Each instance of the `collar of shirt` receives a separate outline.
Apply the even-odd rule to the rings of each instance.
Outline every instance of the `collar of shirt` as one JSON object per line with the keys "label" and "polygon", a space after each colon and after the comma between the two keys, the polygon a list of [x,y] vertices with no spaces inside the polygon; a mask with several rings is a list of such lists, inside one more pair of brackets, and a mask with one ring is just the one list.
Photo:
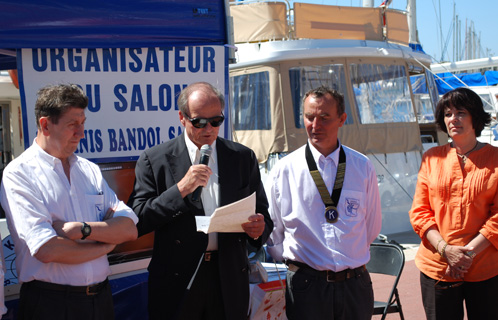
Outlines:
{"label": "collar of shirt", "polygon": [[[192,164],[197,164],[200,158],[200,152],[196,145],[190,140],[187,134],[185,134],[185,140],[190,159]],[[217,162],[216,139],[211,146],[212,148],[212,153],[211,153],[208,166],[212,169]]]}
{"label": "collar of shirt", "polygon": [[317,164],[317,167],[321,168],[320,167],[320,162],[324,162],[328,159],[332,160],[335,166],[337,166],[339,159],[339,152],[341,145],[340,141],[338,139],[338,147],[330,154],[326,157],[317,150],[309,140],[308,139],[308,144],[309,146],[314,159]]}
{"label": "collar of shirt", "polygon": [[[45,161],[49,164],[54,168],[58,165],[62,166],[62,161],[58,158],[51,155],[41,148],[41,146],[37,143],[36,138],[35,138],[33,142],[33,147],[34,145],[35,150],[40,158],[41,159]],[[70,154],[72,155],[68,158],[70,166],[71,167],[77,160],[77,156],[73,154]]]}
{"label": "collar of shirt", "polygon": [[339,158],[340,143],[338,141],[338,148],[331,153],[326,157],[322,154],[308,141],[312,155],[328,191],[331,195],[332,190],[335,180]]}

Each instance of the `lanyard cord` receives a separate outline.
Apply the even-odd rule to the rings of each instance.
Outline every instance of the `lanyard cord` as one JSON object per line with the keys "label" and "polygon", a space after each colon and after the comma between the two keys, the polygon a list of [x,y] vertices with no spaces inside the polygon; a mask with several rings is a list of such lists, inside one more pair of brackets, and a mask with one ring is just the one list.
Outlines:
{"label": "lanyard cord", "polygon": [[340,198],[342,190],[345,175],[346,163],[346,158],[344,150],[341,145],[340,148],[339,163],[337,167],[337,171],[334,185],[333,190],[331,196],[329,194],[324,181],[318,170],[310,149],[309,144],[307,144],[305,153],[306,159],[310,173],[317,187],[323,202],[326,207],[331,206],[336,207]]}

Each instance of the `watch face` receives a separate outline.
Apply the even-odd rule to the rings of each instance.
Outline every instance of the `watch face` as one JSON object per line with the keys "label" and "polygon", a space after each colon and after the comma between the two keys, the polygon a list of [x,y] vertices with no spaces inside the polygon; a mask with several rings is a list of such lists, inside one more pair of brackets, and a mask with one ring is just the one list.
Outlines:
{"label": "watch face", "polygon": [[83,237],[81,239],[83,240],[91,234],[91,229],[90,225],[86,224],[88,223],[83,223],[82,229],[81,230]]}
{"label": "watch face", "polygon": [[85,226],[83,229],[83,234],[85,235],[89,235],[91,231],[91,228],[89,226]]}

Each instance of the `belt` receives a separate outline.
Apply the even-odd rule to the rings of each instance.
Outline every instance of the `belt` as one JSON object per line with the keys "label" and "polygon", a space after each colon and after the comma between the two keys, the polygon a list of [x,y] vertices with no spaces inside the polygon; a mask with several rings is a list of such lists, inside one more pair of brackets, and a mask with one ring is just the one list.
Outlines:
{"label": "belt", "polygon": [[218,258],[218,251],[207,251],[204,253],[204,257],[203,261],[208,262],[212,261]]}
{"label": "belt", "polygon": [[286,263],[291,271],[303,270],[301,272],[323,278],[328,282],[340,282],[344,281],[348,279],[360,277],[366,270],[365,264],[359,267],[354,269],[346,269],[342,271],[336,272],[329,270],[320,271],[312,268],[305,263],[288,260],[287,259]]}
{"label": "belt", "polygon": [[43,289],[55,291],[59,291],[77,293],[84,293],[88,296],[96,295],[102,291],[107,285],[109,281],[107,279],[102,282],[96,284],[85,286],[78,286],[64,285],[53,283],[36,280],[30,281],[25,284]]}

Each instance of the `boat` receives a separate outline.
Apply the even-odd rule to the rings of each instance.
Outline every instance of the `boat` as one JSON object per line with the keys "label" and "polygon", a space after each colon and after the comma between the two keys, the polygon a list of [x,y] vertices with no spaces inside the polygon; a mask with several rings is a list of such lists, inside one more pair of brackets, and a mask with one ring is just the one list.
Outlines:
{"label": "boat", "polygon": [[278,160],[306,143],[307,139],[302,117],[302,97],[309,89],[323,85],[339,90],[345,95],[347,121],[339,131],[339,138],[342,143],[368,156],[376,168],[382,205],[382,234],[389,235],[412,231],[408,215],[414,192],[422,153],[432,146],[447,143],[447,136],[438,131],[434,119],[434,110],[438,97],[433,75],[430,70],[431,58],[423,52],[414,35],[415,2],[410,0],[407,11],[393,10],[386,7],[350,7],[279,1],[232,1],[230,9],[233,19],[236,63],[230,65],[231,112],[234,139],[252,148],[258,157],[263,179]]}

